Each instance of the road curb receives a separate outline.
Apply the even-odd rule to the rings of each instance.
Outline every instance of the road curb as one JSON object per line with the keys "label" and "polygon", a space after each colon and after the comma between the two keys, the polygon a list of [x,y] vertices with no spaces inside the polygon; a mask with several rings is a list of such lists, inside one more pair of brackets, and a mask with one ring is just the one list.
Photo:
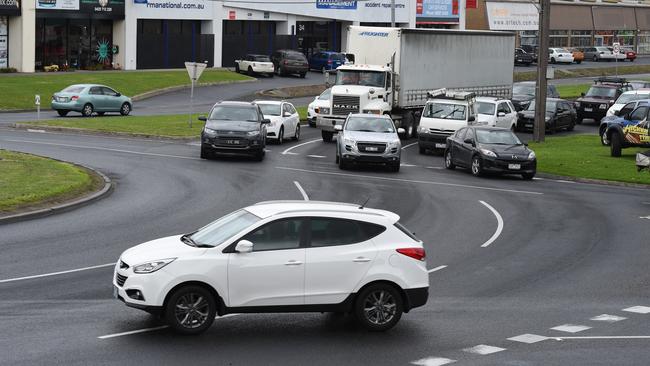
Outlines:
{"label": "road curb", "polygon": [[192,142],[200,140],[200,136],[192,137],[183,137],[163,136],[144,134],[121,132],[99,131],[78,128],[46,126],[35,124],[19,123],[14,123],[10,125],[13,128],[20,130],[39,130],[53,132],[62,132],[83,135],[110,137],[130,137],[142,139],[166,141],[179,142]]}
{"label": "road curb", "polygon": [[0,216],[0,225],[7,224],[34,219],[69,211],[79,208],[106,197],[113,191],[114,185],[111,179],[101,172],[85,165],[62,161],[62,160],[47,158],[50,159],[74,165],[85,169],[101,177],[104,181],[104,185],[102,189],[84,197],[50,207],[6,216]]}
{"label": "road curb", "polygon": [[567,176],[555,175],[546,173],[542,173],[538,172],[537,176],[541,178],[548,179],[562,180],[571,182],[593,184],[598,185],[620,187],[634,188],[645,189],[650,189],[650,185],[634,183],[621,182],[604,180],[596,179],[575,177]]}

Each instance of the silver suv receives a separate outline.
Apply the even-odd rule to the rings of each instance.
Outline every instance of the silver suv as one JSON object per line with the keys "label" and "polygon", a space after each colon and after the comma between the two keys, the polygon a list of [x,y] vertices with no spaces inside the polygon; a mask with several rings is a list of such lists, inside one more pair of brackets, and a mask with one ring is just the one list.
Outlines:
{"label": "silver suv", "polygon": [[396,129],[392,119],[386,115],[362,114],[350,114],[343,125],[336,125],[334,129],[338,132],[336,161],[340,169],[345,169],[350,165],[356,163],[381,165],[386,166],[392,171],[398,172],[400,168],[401,146],[399,135],[406,133],[402,128]]}

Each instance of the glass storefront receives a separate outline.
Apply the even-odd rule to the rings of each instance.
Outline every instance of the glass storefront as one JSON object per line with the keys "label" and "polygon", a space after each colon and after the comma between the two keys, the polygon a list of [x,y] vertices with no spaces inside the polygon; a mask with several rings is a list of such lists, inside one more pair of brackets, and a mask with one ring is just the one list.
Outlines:
{"label": "glass storefront", "polygon": [[72,19],[50,18],[36,18],[36,69],[42,69],[46,66],[57,65],[60,70],[73,69],[95,70],[112,68],[112,57],[113,21],[101,19]]}
{"label": "glass storefront", "polygon": [[583,31],[577,31],[573,30],[575,31],[571,31],[570,44],[571,47],[588,47],[592,45],[592,38],[593,36],[592,31],[585,30]]}
{"label": "glass storefront", "polygon": [[650,31],[639,31],[638,34],[638,48],[637,52],[643,54],[649,54],[650,52]]}

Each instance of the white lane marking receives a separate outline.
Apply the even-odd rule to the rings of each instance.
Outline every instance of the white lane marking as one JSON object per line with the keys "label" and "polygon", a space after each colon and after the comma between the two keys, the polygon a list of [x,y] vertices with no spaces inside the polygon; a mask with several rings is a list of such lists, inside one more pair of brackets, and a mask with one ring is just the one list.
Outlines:
{"label": "white lane marking", "polygon": [[650,313],[650,307],[644,306],[633,306],[635,307],[630,307],[622,310],[628,312],[643,314],[647,314]]}
{"label": "white lane marking", "polygon": [[87,267],[69,270],[49,273],[22,277],[0,280],[0,283],[5,283],[18,281],[32,279],[52,276],[89,270],[107,267],[111,266],[115,266],[115,263],[109,263],[105,264]]}
{"label": "white lane marking", "polygon": [[294,155],[298,153],[292,153],[291,150],[308,144],[320,141],[322,141],[321,137],[317,139],[309,140],[309,141],[290,147],[284,150],[284,151],[280,154],[285,155],[289,154]]}
{"label": "white lane marking", "polygon": [[417,165],[402,163],[401,162],[400,166],[405,167],[416,167]]}
{"label": "white lane marking", "polygon": [[16,140],[6,139],[3,141],[22,143],[26,143],[47,145],[56,146],[86,149],[117,152],[131,154],[148,156],[165,157],[182,159],[193,160],[202,160],[199,158],[166,154],[148,153],[129,150],[115,149],[99,147],[91,146],[77,145],[67,144],[53,143],[43,142],[24,140]]}
{"label": "white lane marking", "polygon": [[626,320],[628,318],[619,316],[606,314],[601,314],[601,315],[590,318],[590,320],[595,321],[609,322],[610,323]]}
{"label": "white lane marking", "polygon": [[650,219],[650,215],[646,216],[645,217],[643,216],[638,217],[641,219]]}
{"label": "white lane marking", "polygon": [[538,342],[548,339],[548,337],[532,334],[523,334],[514,337],[508,338],[507,339],[511,341],[519,342],[529,344],[537,343]]}
{"label": "white lane marking", "polygon": [[503,229],[504,225],[503,220],[499,212],[490,205],[484,201],[479,201],[479,202],[489,209],[494,215],[496,217],[497,221],[497,228],[493,235],[486,242],[481,245],[481,247],[486,247],[493,243],[500,235]]}
{"label": "white lane marking", "polygon": [[463,349],[463,351],[470,353],[478,354],[481,355],[485,355],[504,351],[507,349],[498,347],[486,345],[481,344],[473,347]]}
{"label": "white lane marking", "polygon": [[579,183],[574,181],[560,180],[555,180],[551,179],[551,181],[555,182],[566,183],[572,184],[576,184]]}
{"label": "white lane marking", "polygon": [[576,340],[580,339],[587,340],[593,339],[594,340],[602,339],[606,340],[611,339],[650,339],[650,336],[573,336],[569,337],[553,337],[550,339],[554,339],[558,341],[567,340]]}
{"label": "white lane marking", "polygon": [[[106,335],[97,337],[99,339],[108,339],[123,336],[142,333],[148,332],[165,329],[169,327],[168,325],[162,325],[162,326],[147,328],[139,329],[131,331],[124,332]],[[223,316],[219,316],[215,317],[215,320],[221,319],[238,315],[240,314],[227,314]]]}
{"label": "white lane marking", "polygon": [[308,157],[315,158],[327,158],[327,156],[319,155],[307,155]]}
{"label": "white lane marking", "polygon": [[405,150],[407,148],[415,145],[419,143],[417,142],[413,142],[415,143],[412,143],[402,147],[401,150]]}
{"label": "white lane marking", "polygon": [[45,130],[33,129],[27,129],[27,132],[40,133],[46,133],[46,131]]}
{"label": "white lane marking", "polygon": [[419,366],[441,366],[449,364],[456,362],[456,360],[448,359],[449,358],[431,357],[427,357],[429,358],[425,358],[411,362],[411,364]]}
{"label": "white lane marking", "polygon": [[302,187],[299,182],[295,181],[293,182],[301,194],[303,198],[305,201],[309,201],[309,198],[306,192]]}
{"label": "white lane marking", "polygon": [[278,169],[308,173],[327,175],[353,177],[367,179],[413,183],[434,185],[451,187],[477,189],[500,192],[517,193],[535,195],[543,195],[544,193],[539,192],[512,190],[496,188],[477,186],[459,184],[438,182],[433,181],[411,180],[398,178],[394,178],[356,174],[312,170],[286,167],[275,167]]}
{"label": "white lane marking", "polygon": [[428,166],[425,168],[430,169],[434,169],[439,170],[443,169],[443,167]]}
{"label": "white lane marking", "polygon": [[582,325],[566,324],[558,326],[549,329],[563,332],[574,333],[580,332],[589,329],[591,329],[591,327]]}
{"label": "white lane marking", "polygon": [[146,328],[130,331],[112,334],[96,337],[99,339],[108,339],[123,336],[142,333],[159,330],[168,328],[170,326],[166,325],[155,327],[150,328]]}
{"label": "white lane marking", "polygon": [[442,265],[440,266],[439,266],[429,270],[427,270],[428,273],[432,273],[443,269],[447,267],[447,265]]}

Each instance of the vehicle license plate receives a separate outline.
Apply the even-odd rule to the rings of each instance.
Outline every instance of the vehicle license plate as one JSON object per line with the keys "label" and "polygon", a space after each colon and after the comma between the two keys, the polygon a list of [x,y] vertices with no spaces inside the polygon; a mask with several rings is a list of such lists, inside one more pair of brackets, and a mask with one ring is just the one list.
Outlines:
{"label": "vehicle license plate", "polygon": [[115,286],[113,286],[113,296],[116,300],[118,297],[118,288]]}
{"label": "vehicle license plate", "polygon": [[446,148],[446,144],[440,143],[436,143],[435,146],[437,148]]}
{"label": "vehicle license plate", "polygon": [[67,102],[67,98],[65,97],[59,97],[56,99],[60,102]]}
{"label": "vehicle license plate", "polygon": [[584,111],[586,112],[590,112],[594,109],[590,108],[584,108]]}
{"label": "vehicle license plate", "polygon": [[227,144],[238,145],[240,144],[240,140],[226,140],[226,142]]}
{"label": "vehicle license plate", "polygon": [[525,124],[525,127],[531,127],[532,129],[533,125],[534,124]]}
{"label": "vehicle license plate", "polygon": [[519,164],[508,164],[508,168],[511,170],[519,170],[521,167],[521,165]]}
{"label": "vehicle license plate", "polygon": [[366,150],[369,151],[374,151],[372,152],[378,151],[378,148],[376,147],[366,147]]}

